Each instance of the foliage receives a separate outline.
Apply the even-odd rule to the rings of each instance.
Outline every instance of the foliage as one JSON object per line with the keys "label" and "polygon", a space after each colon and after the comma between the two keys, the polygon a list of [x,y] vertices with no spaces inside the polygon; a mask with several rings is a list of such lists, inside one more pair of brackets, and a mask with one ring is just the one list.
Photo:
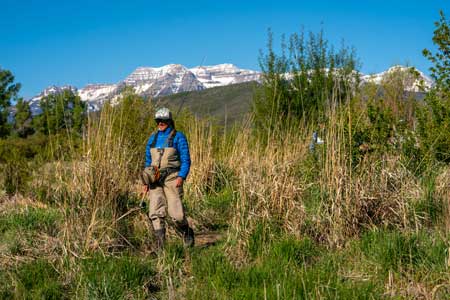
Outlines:
{"label": "foliage", "polygon": [[70,89],[65,89],[60,93],[50,94],[42,98],[40,102],[42,113],[34,119],[34,124],[36,131],[40,132],[47,135],[55,134],[65,130],[76,133],[81,133],[87,117],[86,112],[86,102],[81,101],[80,97],[75,95]]}
{"label": "foliage", "polygon": [[438,49],[434,55],[430,50],[424,49],[423,54],[434,64],[430,69],[431,75],[435,81],[435,86],[430,93],[428,93],[425,99],[426,104],[418,113],[418,119],[419,123],[418,130],[421,140],[421,145],[427,155],[427,159],[435,158],[440,161],[450,162],[450,87],[450,24],[441,10],[439,21],[435,23],[436,29],[434,32],[433,41]]}
{"label": "foliage", "polygon": [[119,117],[114,120],[113,127],[113,132],[116,134],[120,133],[124,134],[125,141],[123,146],[128,147],[132,153],[136,154],[134,163],[141,159],[141,154],[145,149],[146,142],[149,137],[154,125],[153,116],[153,107],[144,101],[142,97],[138,96],[133,89],[125,89],[122,93],[119,104],[114,109],[116,115],[117,113]]}
{"label": "foliage", "polygon": [[37,135],[34,136],[31,136],[26,139],[16,138],[11,138],[0,140],[0,172],[2,180],[0,182],[4,190],[9,194],[13,194],[17,192],[25,193],[27,190],[27,183],[30,179],[34,167],[38,166],[38,161],[37,157],[44,155],[48,138]]}
{"label": "foliage", "polygon": [[16,111],[14,119],[14,130],[17,134],[19,137],[23,138],[33,133],[34,131],[31,124],[32,120],[31,110],[28,102],[24,101],[21,97],[16,104]]}
{"label": "foliage", "polygon": [[440,11],[440,20],[435,23],[436,28],[432,39],[434,44],[437,46],[437,52],[433,54],[430,50],[426,49],[423,50],[423,55],[430,60],[430,62],[434,64],[430,69],[432,78],[434,79],[438,90],[439,90],[446,94],[450,93],[450,22],[446,18],[443,11]]}
{"label": "foliage", "polygon": [[9,108],[11,104],[11,100],[15,98],[20,89],[21,85],[18,83],[14,83],[14,77],[12,73],[8,70],[2,69],[0,67],[0,138],[4,137],[8,135],[10,130],[8,122]]}
{"label": "foliage", "polygon": [[354,50],[344,46],[337,52],[329,45],[322,32],[316,34],[310,33],[307,40],[303,33],[290,35],[288,47],[283,40],[281,46],[281,54],[277,54],[274,49],[272,34],[269,30],[267,53],[260,53],[260,65],[263,72],[263,87],[255,97],[253,108],[257,127],[266,130],[274,129],[280,125],[285,125],[300,119],[307,123],[313,123],[323,119],[325,110],[330,107],[344,101],[352,92],[352,88],[357,80],[356,73],[357,64]]}
{"label": "foliage", "polygon": [[418,93],[413,91],[407,91],[412,88],[421,88],[420,75],[414,67],[391,67],[378,84],[371,82],[365,83],[356,93],[345,109],[347,113],[346,135],[351,134],[352,165],[356,167],[363,159],[369,156],[376,156],[381,157],[387,153],[398,156],[401,152],[403,162],[408,169],[418,175],[423,173],[427,164],[424,160],[425,151],[420,142],[420,136],[417,131],[418,123],[418,113],[422,104]]}

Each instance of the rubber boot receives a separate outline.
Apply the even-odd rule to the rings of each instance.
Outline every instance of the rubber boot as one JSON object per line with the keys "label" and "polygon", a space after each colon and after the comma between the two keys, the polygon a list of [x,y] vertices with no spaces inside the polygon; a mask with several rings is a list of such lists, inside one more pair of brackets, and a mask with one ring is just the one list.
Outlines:
{"label": "rubber boot", "polygon": [[195,240],[194,233],[193,229],[189,227],[188,223],[185,224],[177,226],[178,231],[182,237],[183,238],[184,246],[187,247],[193,247],[195,243]]}
{"label": "rubber boot", "polygon": [[155,230],[154,232],[156,239],[156,249],[158,253],[162,251],[164,248],[166,236],[166,230],[164,227],[163,229]]}

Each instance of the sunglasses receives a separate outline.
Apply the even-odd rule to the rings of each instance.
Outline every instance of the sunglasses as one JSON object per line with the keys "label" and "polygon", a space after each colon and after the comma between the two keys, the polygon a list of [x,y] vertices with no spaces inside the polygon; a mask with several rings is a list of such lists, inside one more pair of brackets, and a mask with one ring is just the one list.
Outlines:
{"label": "sunglasses", "polygon": [[167,120],[159,119],[155,119],[155,121],[157,124],[161,123],[168,124],[168,121]]}

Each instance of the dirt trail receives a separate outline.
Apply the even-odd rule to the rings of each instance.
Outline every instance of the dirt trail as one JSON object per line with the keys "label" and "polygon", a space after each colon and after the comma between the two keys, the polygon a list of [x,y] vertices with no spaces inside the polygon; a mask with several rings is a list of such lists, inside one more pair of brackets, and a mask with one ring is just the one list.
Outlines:
{"label": "dirt trail", "polygon": [[200,232],[195,234],[195,246],[200,248],[207,247],[213,245],[222,239],[223,236],[224,235],[216,232]]}

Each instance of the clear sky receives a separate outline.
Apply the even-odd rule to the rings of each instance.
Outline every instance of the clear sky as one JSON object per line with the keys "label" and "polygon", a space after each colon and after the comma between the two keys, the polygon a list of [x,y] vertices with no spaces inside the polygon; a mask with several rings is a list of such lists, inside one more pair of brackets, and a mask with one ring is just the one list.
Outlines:
{"label": "clear sky", "polygon": [[395,64],[406,64],[414,66],[427,73],[430,65],[421,53],[423,48],[432,48],[432,37],[435,21],[439,20],[439,9],[450,19],[450,0],[393,0],[287,1],[283,0],[235,1],[201,1],[104,0],[41,1],[21,0],[0,0],[0,68],[12,70],[17,82],[22,83],[21,97],[30,98],[48,86],[70,84],[80,88],[89,83],[114,83],[122,80],[138,66],[152,66],[157,67],[171,63],[178,63],[190,67],[223,63],[232,63],[242,68],[258,70],[258,49],[264,49],[267,41],[267,29],[271,28],[277,40],[283,34],[289,35],[300,30],[317,32],[323,27],[327,39],[338,47],[343,39],[347,45],[354,46],[362,65],[361,71],[365,73],[381,72]]}

